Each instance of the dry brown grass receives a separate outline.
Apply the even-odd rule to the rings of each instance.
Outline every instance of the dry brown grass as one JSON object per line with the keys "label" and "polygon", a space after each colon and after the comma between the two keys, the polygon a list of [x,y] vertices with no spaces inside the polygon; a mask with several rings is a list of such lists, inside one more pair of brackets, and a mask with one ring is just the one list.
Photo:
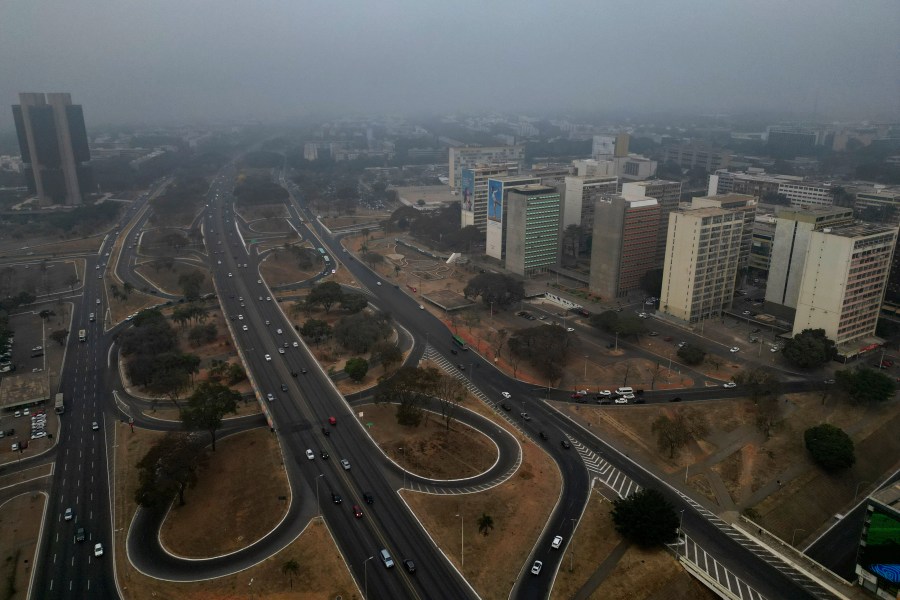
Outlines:
{"label": "dry brown grass", "polygon": [[162,526],[160,538],[165,547],[174,554],[194,558],[203,558],[229,553],[255,542],[269,532],[287,512],[288,502],[278,497],[291,496],[277,439],[264,427],[229,436],[219,441],[215,452],[208,452],[208,463],[201,472],[197,486],[186,493],[186,505],[173,507]]}
{"label": "dry brown grass", "polygon": [[[113,325],[117,324],[130,315],[144,309],[163,304],[164,300],[157,297],[134,290],[131,291],[125,299],[113,297],[110,285],[117,285],[118,289],[123,290],[122,286],[112,283],[111,278],[107,277],[104,281],[106,294],[102,305],[95,305],[97,309],[97,320],[103,319],[105,327],[110,325],[106,320],[106,313],[99,310],[109,308]],[[93,299],[87,298],[89,304]]]}
{"label": "dry brown grass", "polygon": [[[234,575],[195,583],[180,583],[163,581],[142,575],[131,566],[124,551],[124,537],[136,507],[133,501],[134,490],[137,484],[137,470],[133,467],[154,441],[163,434],[138,430],[132,435],[127,425],[117,423],[116,474],[116,557],[119,582],[128,600],[236,600],[246,598],[249,592],[272,600],[317,600],[336,597],[353,598],[358,591],[326,527],[317,522],[311,523],[301,536],[283,550],[257,565]],[[291,558],[300,564],[300,574],[294,578],[292,589],[288,578],[281,573],[281,566]]]}
{"label": "dry brown grass", "polygon": [[364,414],[363,423],[375,423],[367,429],[379,446],[389,457],[409,471],[425,477],[441,479],[454,479],[474,476],[490,468],[497,458],[497,449],[485,435],[461,423],[453,422],[448,433],[439,415],[426,413],[427,417],[418,428],[400,427],[395,417],[396,405],[370,405],[356,407]]}
{"label": "dry brown grass", "polygon": [[[165,407],[154,410],[148,409],[141,412],[146,415],[158,419],[180,421],[180,411],[178,408],[165,406],[165,402],[160,402]],[[224,417],[224,421],[227,423],[228,419],[240,417],[253,414],[257,414],[261,411],[259,404],[255,399],[251,401],[242,401],[238,403],[237,412],[233,414],[229,414]]]}
{"label": "dry brown grass", "polygon": [[[519,575],[521,568],[550,513],[560,492],[561,480],[555,464],[543,450],[526,441],[523,445],[523,463],[511,479],[501,485],[481,493],[450,496],[435,496],[404,491],[403,496],[438,545],[456,565],[460,568],[460,519],[454,515],[461,514],[465,531],[465,567],[460,570],[483,599],[506,598]],[[493,517],[494,529],[486,536],[478,532],[477,520],[483,513]],[[497,417],[491,417],[499,426],[506,427]]]}
{"label": "dry brown grass", "polygon": [[600,600],[631,600],[637,598],[657,600],[677,598],[705,599],[713,600],[718,597],[695,579],[678,564],[672,554],[664,550],[645,550],[631,545],[615,568],[589,598]]}
{"label": "dry brown grass", "polygon": [[[0,529],[3,533],[0,537],[0,579],[3,583],[3,600],[26,600],[32,567],[35,562],[35,554],[46,499],[44,495],[28,493],[15,497],[0,506]],[[55,514],[47,518],[56,518]]]}
{"label": "dry brown grass", "polygon": [[214,292],[214,290],[208,269],[180,262],[175,262],[172,269],[164,268],[157,269],[145,263],[137,267],[136,271],[162,291],[169,294],[176,295],[183,294],[178,281],[182,275],[199,272],[205,275],[205,279],[200,288],[201,295]]}
{"label": "dry brown grass", "polygon": [[321,260],[308,270],[301,269],[291,251],[282,249],[274,249],[261,264],[260,269],[262,277],[270,287],[301,282],[310,278],[320,271]]}

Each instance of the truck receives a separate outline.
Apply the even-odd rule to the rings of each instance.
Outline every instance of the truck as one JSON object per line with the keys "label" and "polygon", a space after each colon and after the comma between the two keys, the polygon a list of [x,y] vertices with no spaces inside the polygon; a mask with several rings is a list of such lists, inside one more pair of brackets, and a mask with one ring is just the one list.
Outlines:
{"label": "truck", "polygon": [[81,342],[85,342],[86,340],[86,330],[84,329],[80,329],[79,332],[79,341]]}
{"label": "truck", "polygon": [[63,414],[65,409],[64,404],[64,397],[63,393],[57,393],[55,396],[55,400],[54,409],[57,414]]}

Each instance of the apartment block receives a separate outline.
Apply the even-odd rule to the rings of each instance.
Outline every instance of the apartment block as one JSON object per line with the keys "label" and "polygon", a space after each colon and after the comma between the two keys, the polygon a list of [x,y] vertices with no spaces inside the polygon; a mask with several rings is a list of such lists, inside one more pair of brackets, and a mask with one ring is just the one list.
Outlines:
{"label": "apartment block", "polygon": [[563,198],[563,228],[573,225],[581,225],[586,231],[590,231],[593,226],[594,218],[594,201],[602,195],[615,195],[618,191],[618,178],[614,176],[587,177],[575,175],[566,176],[560,189]]}
{"label": "apartment block", "polygon": [[510,189],[503,204],[499,208],[507,222],[507,234],[505,268],[526,278],[546,271],[558,262],[560,242],[560,229],[562,202],[561,195],[552,187],[535,184]]}
{"label": "apartment block", "polygon": [[841,208],[818,208],[806,210],[783,208],[776,213],[775,230],[765,298],[766,302],[796,310],[809,246],[812,233],[827,228],[853,224],[853,209]]}
{"label": "apartment block", "polygon": [[749,268],[761,272],[768,273],[771,267],[771,260],[774,244],[776,225],[773,218],[772,222],[766,219],[761,219],[758,214],[753,225],[752,240],[748,264]]}
{"label": "apartment block", "polygon": [[595,200],[593,239],[590,273],[590,290],[606,298],[621,298],[640,288],[640,279],[650,270],[656,268],[656,242],[659,231],[660,206],[656,199],[641,197],[627,197],[616,195],[602,195]]}
{"label": "apartment block", "polygon": [[488,208],[488,180],[492,178],[518,175],[520,166],[516,163],[507,163],[476,167],[463,170],[461,181],[461,227],[475,225],[482,233],[486,232],[486,228]]}
{"label": "apartment block", "polygon": [[91,189],[90,152],[83,114],[82,106],[72,104],[70,93],[20,93],[20,104],[12,106],[13,114],[24,170],[30,191],[35,194],[42,205],[54,204],[81,205],[83,195]]}
{"label": "apartment block", "polygon": [[752,235],[756,212],[756,200],[750,195],[732,193],[692,198],[691,204],[693,208],[716,207],[742,212],[744,220],[744,226],[742,232],[742,238],[739,261],[739,268],[746,268],[749,264],[749,256],[752,243]]}
{"label": "apartment block", "polygon": [[486,147],[477,146],[473,147],[449,147],[449,179],[451,187],[456,190],[460,190],[463,170],[491,164],[508,163],[516,163],[520,171],[524,169],[525,147],[521,145]]}
{"label": "apartment block", "polygon": [[[499,260],[504,260],[506,251],[507,221],[504,217],[502,210],[492,210],[492,218],[486,219],[486,254]],[[488,198],[500,198],[501,206],[506,203],[506,197],[510,189],[525,185],[541,184],[540,178],[526,175],[520,176],[496,177],[488,178]]]}
{"label": "apartment block", "polygon": [[727,169],[731,163],[732,155],[729,151],[717,149],[708,144],[695,142],[693,143],[668,146],[663,148],[663,162],[673,162],[684,168],[700,167],[711,173],[721,169]]}
{"label": "apartment block", "polygon": [[854,207],[857,217],[869,221],[892,225],[900,225],[900,186],[891,187],[881,186],[876,187],[856,189]]}
{"label": "apartment block", "polygon": [[622,185],[622,195],[626,197],[643,197],[656,199],[660,207],[659,228],[657,237],[656,260],[657,268],[661,267],[665,260],[666,238],[668,227],[668,215],[679,206],[681,195],[681,182],[664,180],[648,180],[637,182],[627,182]]}
{"label": "apartment block", "polygon": [[792,333],[796,334],[806,329],[823,329],[828,337],[836,342],[840,354],[855,355],[876,341],[875,330],[883,299],[897,237],[897,228],[867,223],[857,223],[811,232]]}
{"label": "apartment block", "polygon": [[743,232],[745,220],[743,211],[716,207],[699,208],[680,208],[670,213],[667,235],[667,247],[660,303],[660,312],[682,322],[693,323],[722,314],[732,301],[741,252]]}

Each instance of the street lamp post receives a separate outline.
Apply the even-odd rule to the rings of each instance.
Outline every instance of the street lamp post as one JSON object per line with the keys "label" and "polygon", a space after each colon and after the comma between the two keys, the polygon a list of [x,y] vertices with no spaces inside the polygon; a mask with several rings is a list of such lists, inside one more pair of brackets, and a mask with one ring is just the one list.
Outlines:
{"label": "street lamp post", "polygon": [[570,543],[571,547],[569,550],[570,558],[570,572],[573,572],[574,568],[574,534],[576,522],[577,519],[571,517],[570,521],[572,522],[572,530],[571,539]]}
{"label": "street lamp post", "polygon": [[619,350],[618,349],[618,331],[616,331],[615,334],[615,351]]}
{"label": "street lamp post", "polygon": [[587,362],[589,357],[590,356],[586,355],[584,357],[584,371],[583,378],[586,382],[586,374]]}
{"label": "street lamp post", "polygon": [[375,556],[371,556],[364,560],[364,599],[367,600],[368,596],[367,587],[367,565],[368,561],[373,559]]}
{"label": "street lamp post", "polygon": [[461,526],[460,532],[461,530],[461,567],[464,571],[464,530],[463,525],[464,521],[462,513],[458,513],[457,515],[460,519]]}
{"label": "street lamp post", "polygon": [[[401,465],[401,468],[403,472],[403,486],[405,490],[406,484],[406,472],[405,465]],[[403,446],[398,449],[404,457],[404,464],[405,462],[405,450]]]}
{"label": "street lamp post", "polygon": [[322,515],[319,500],[319,480],[324,477],[324,473],[321,473],[315,478],[316,486],[317,512],[318,512],[320,519]]}

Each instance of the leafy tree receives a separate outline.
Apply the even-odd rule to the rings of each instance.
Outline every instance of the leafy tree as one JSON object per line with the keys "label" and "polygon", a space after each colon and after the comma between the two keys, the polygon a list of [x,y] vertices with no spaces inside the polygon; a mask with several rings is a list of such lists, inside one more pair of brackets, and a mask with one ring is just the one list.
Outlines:
{"label": "leafy tree", "polygon": [[592,315],[589,319],[591,325],[609,333],[617,333],[621,336],[638,336],[646,333],[646,326],[643,319],[632,313],[621,313],[611,310]]}
{"label": "leafy tree", "polygon": [[311,306],[321,305],[327,314],[330,310],[333,305],[342,301],[344,294],[339,284],[333,281],[329,281],[315,285],[310,291],[306,299],[306,303]]}
{"label": "leafy tree", "polygon": [[827,338],[823,329],[806,329],[786,342],[782,352],[786,360],[795,367],[806,369],[810,369],[822,366],[835,357],[836,351],[834,342]]}
{"label": "leafy tree", "polygon": [[367,307],[368,301],[364,295],[356,293],[344,294],[341,303],[341,308],[352,314],[360,312]]}
{"label": "leafy tree", "polygon": [[332,329],[328,323],[324,321],[315,319],[308,319],[303,325],[300,330],[300,332],[305,338],[310,339],[317,345],[331,334]]}
{"label": "leafy tree", "polygon": [[485,306],[493,304],[494,310],[499,310],[521,301],[524,297],[524,286],[522,281],[505,274],[495,273],[481,273],[472,278],[467,284],[464,290],[465,297],[476,298],[480,296]]}
{"label": "leafy tree", "polygon": [[197,347],[214,341],[217,336],[217,326],[213,323],[206,324],[200,325],[194,327],[189,331],[188,336],[189,341],[192,346]]}
{"label": "leafy tree", "polygon": [[663,269],[659,268],[647,271],[640,279],[640,287],[647,295],[659,298],[661,295],[663,276]]}
{"label": "leafy tree", "polygon": [[190,302],[200,299],[200,291],[206,277],[202,272],[196,271],[192,271],[180,275],[178,279],[178,283],[182,290],[185,299]]}
{"label": "leafy tree", "polygon": [[352,380],[359,383],[366,375],[369,369],[369,363],[365,358],[359,357],[355,357],[347,360],[345,364],[344,370],[350,378]]}
{"label": "leafy tree", "polygon": [[212,449],[215,452],[216,440],[216,431],[221,427],[224,414],[237,412],[237,403],[240,399],[240,394],[223,385],[209,382],[202,382],[188,400],[187,406],[181,409],[180,415],[184,429],[204,429],[210,433]]}
{"label": "leafy tree", "polygon": [[762,397],[767,396],[779,396],[782,392],[782,387],[781,382],[775,373],[769,369],[757,367],[741,371],[734,375],[733,379],[746,393],[755,404],[759,402]]}
{"label": "leafy tree", "polygon": [[676,412],[673,418],[663,414],[652,423],[651,430],[657,434],[657,443],[660,451],[668,450],[670,459],[675,457],[679,450],[695,438],[703,437],[708,431],[708,426],[704,416],[701,412],[680,410]]}
{"label": "leafy tree", "polygon": [[478,527],[478,531],[486,537],[489,533],[494,527],[493,519],[489,514],[483,513],[477,520]]}
{"label": "leafy tree", "polygon": [[396,413],[398,424],[412,427],[419,426],[423,417],[423,411],[422,406],[427,399],[434,396],[441,374],[436,368],[402,367],[389,378],[382,377],[377,386],[374,399],[376,403],[387,402],[399,404]]}
{"label": "leafy tree", "polygon": [[529,362],[545,377],[549,379],[558,379],[562,374],[562,369],[574,345],[575,337],[566,335],[566,331],[561,327],[554,325],[540,325],[535,327],[519,330],[508,340],[508,346],[511,353]]}
{"label": "leafy tree", "polygon": [[298,562],[293,559],[289,559],[282,565],[281,570],[282,574],[285,574],[289,576],[290,589],[292,589],[292,577],[298,575],[300,570],[300,566]]}
{"label": "leafy tree", "polygon": [[59,345],[64,346],[69,332],[65,329],[60,330],[55,330],[49,334],[50,339],[58,343]]}
{"label": "leafy tree", "polygon": [[230,385],[234,385],[242,381],[247,379],[246,373],[241,365],[236,363],[229,364],[227,371],[227,381]]}
{"label": "leafy tree", "polygon": [[598,313],[592,314],[589,319],[589,324],[608,333],[613,333],[618,331],[618,313],[612,309]]}
{"label": "leafy tree", "polygon": [[52,310],[44,309],[39,312],[39,316],[42,320],[47,321],[50,317],[55,316],[56,313]]}
{"label": "leafy tree", "polygon": [[204,463],[204,454],[202,445],[184,433],[171,432],[154,444],[137,464],[139,480],[139,485],[135,492],[135,501],[143,507],[159,510],[165,509],[176,495],[181,506],[185,504],[184,492],[197,483],[197,473]]}
{"label": "leafy tree", "polygon": [[807,429],[804,433],[804,439],[805,445],[813,460],[823,468],[830,472],[837,471],[851,467],[855,462],[854,445],[852,439],[841,429],[830,424],[823,424]]}
{"label": "leafy tree", "polygon": [[343,317],[334,326],[334,337],[343,347],[352,352],[361,354],[368,352],[376,342],[388,336],[392,330],[384,313],[376,312],[371,315],[361,312]]}
{"label": "leafy tree", "polygon": [[703,362],[706,355],[705,351],[699,347],[692,344],[687,344],[677,350],[677,355],[685,364],[692,365],[697,365]]}
{"label": "leafy tree", "polygon": [[385,372],[389,370],[391,366],[401,364],[403,357],[403,351],[395,344],[387,340],[375,342],[371,349],[371,356],[373,360],[380,361]]}
{"label": "leafy tree", "polygon": [[367,263],[371,266],[384,262],[384,257],[380,254],[376,252],[368,251],[364,251],[361,256],[362,260]]}
{"label": "leafy tree", "polygon": [[891,378],[883,373],[866,368],[855,370],[838,370],[835,375],[836,385],[840,391],[847,395],[852,402],[858,404],[868,403],[873,404],[883,402],[893,397],[896,391],[896,384]]}
{"label": "leafy tree", "polygon": [[675,540],[679,521],[677,514],[672,506],[659,491],[651,488],[645,488],[625,498],[616,499],[613,504],[614,508],[612,514],[615,528],[621,535],[645,548],[666,544]]}

